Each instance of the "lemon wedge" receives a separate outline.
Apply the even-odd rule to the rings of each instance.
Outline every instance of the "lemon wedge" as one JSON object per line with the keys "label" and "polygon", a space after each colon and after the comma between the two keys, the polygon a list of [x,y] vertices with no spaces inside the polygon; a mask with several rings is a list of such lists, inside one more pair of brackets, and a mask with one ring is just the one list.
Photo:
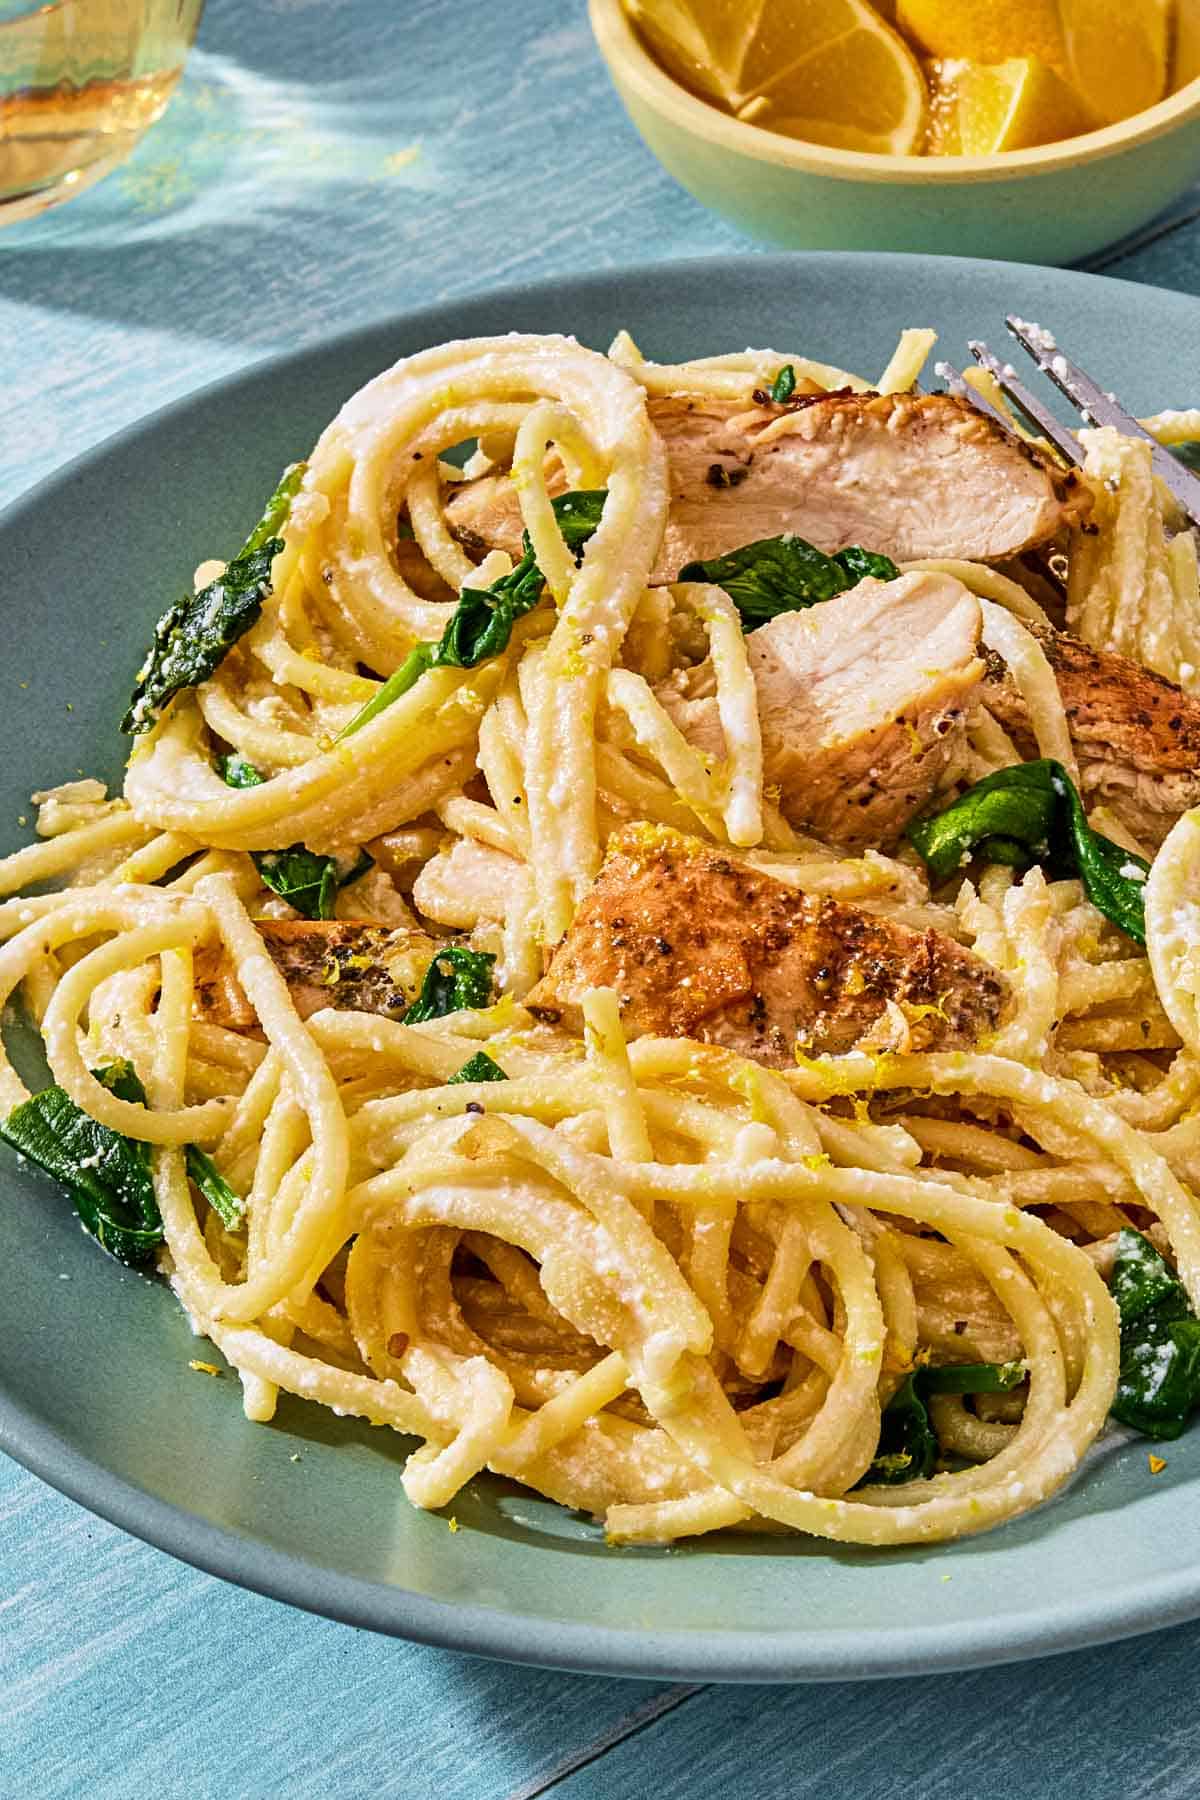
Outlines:
{"label": "lemon wedge", "polygon": [[960,60],[936,60],[928,66],[931,79],[931,122],[927,148],[930,154],[986,155],[1056,142],[1089,131],[1094,123],[1072,90],[1054,71],[1036,58],[1018,58],[990,65]]}
{"label": "lemon wedge", "polygon": [[1063,0],[1059,0],[1065,55],[1065,74],[1081,101],[1101,124],[1114,123],[1156,103],[1167,92],[1172,0]]}
{"label": "lemon wedge", "polygon": [[787,136],[846,149],[898,155],[919,153],[925,132],[929,96],[921,69],[907,45],[871,8],[857,3],[852,9],[858,17],[850,29],[819,44],[810,40],[806,57],[793,62],[738,109],[739,117]]}
{"label": "lemon wedge", "polygon": [[996,65],[1012,59],[1036,58],[1068,83],[1096,126],[1115,122],[1154,104],[1166,93],[1174,0],[898,0],[896,24],[932,57]]}
{"label": "lemon wedge", "polygon": [[627,13],[664,69],[690,89],[730,107],[746,97],[739,86],[749,46],[766,0],[751,5],[737,0],[624,0]]}
{"label": "lemon wedge", "polygon": [[[1064,73],[1066,57],[1058,0],[898,0],[896,22],[929,56],[993,64],[1016,58],[1035,57]],[[1142,0],[1125,0],[1136,11]]]}
{"label": "lemon wedge", "polygon": [[845,148],[903,154],[919,152],[925,133],[927,90],[919,64],[907,44],[866,0],[633,0],[625,0],[628,12],[662,66],[688,87],[716,101],[745,120],[797,138]]}

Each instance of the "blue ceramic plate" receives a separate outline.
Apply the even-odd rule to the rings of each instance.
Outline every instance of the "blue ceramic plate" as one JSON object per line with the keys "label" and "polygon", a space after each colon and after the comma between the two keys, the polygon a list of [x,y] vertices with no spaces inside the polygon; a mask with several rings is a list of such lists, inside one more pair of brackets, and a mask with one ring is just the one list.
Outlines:
{"label": "blue ceramic plate", "polygon": [[[912,1674],[1043,1654],[1153,1629],[1200,1615],[1200,1429],[1167,1449],[1167,1470],[1151,1479],[1144,1445],[1108,1449],[1050,1506],[991,1534],[946,1547],[870,1553],[805,1541],[730,1536],[669,1549],[607,1549],[593,1525],[492,1478],[479,1479],[454,1505],[460,1530],[408,1506],[398,1482],[405,1447],[391,1435],[288,1400],[271,1427],[244,1421],[237,1384],[189,1371],[197,1346],[167,1289],[119,1268],[87,1241],[51,1188],[4,1157],[0,1184],[0,1446],[83,1505],[185,1560],[281,1599],[363,1626],[437,1644],[545,1665],[695,1679],[787,1680]],[[305,450],[345,396],[393,359],[450,337],[515,330],[564,330],[599,348],[626,325],[648,354],[669,360],[752,343],[794,347],[869,373],[884,366],[902,324],[933,324],[954,359],[974,334],[1002,341],[1006,309],[1054,326],[1078,356],[1140,412],[1198,399],[1200,304],[1175,295],[1076,274],[976,262],[886,256],[753,256],[669,265],[527,287],[433,308],[261,366],[182,401],[74,463],[0,518],[0,575],[6,624],[0,719],[0,849],[17,847],[29,792],[85,770],[116,778],[123,752],[115,727],[153,620],[199,561],[239,540],[275,470]]]}

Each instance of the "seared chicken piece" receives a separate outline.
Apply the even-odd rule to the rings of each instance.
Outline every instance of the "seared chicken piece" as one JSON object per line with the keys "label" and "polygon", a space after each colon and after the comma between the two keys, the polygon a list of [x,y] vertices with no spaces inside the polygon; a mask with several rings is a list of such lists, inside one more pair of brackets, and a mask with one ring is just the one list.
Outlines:
{"label": "seared chicken piece", "polygon": [[472,929],[482,920],[502,921],[510,909],[524,898],[529,878],[524,866],[506,853],[473,840],[459,838],[426,862],[412,889],[413,902],[427,918],[454,928]]}
{"label": "seared chicken piece", "polygon": [[[264,919],[256,922],[268,952],[286,980],[293,1003],[303,1019],[323,1007],[370,1012],[398,1017],[416,996],[425,973],[439,945],[423,932],[401,929],[391,930],[363,922]],[[197,1018],[234,1030],[251,1031],[259,1023],[223,950],[204,952],[197,958],[195,1008]]]}
{"label": "seared chicken piece", "polygon": [[899,1025],[914,1050],[968,1047],[1000,1021],[1008,992],[1003,978],[959,944],[934,930],[921,933],[825,897],[808,896],[725,853],[666,828],[634,824],[610,839],[605,862],[544,977],[525,1001],[536,1017],[579,1029],[583,996],[593,985],[611,985],[618,994],[626,1033],[687,1036],[730,1048],[773,1067],[793,1066],[796,1053],[845,1052],[883,1023]]}
{"label": "seared chicken piece", "polygon": [[[766,784],[779,787],[779,806],[791,822],[847,847],[878,846],[898,838],[906,823],[925,806],[964,747],[965,707],[984,671],[977,649],[982,623],[978,601],[958,580],[942,574],[913,573],[885,583],[868,577],[848,592],[803,611],[783,614],[748,635],[746,645],[757,691]],[[657,694],[684,735],[705,753],[725,754],[710,667],[708,663],[663,682]]]}
{"label": "seared chicken piece", "polygon": [[[691,560],[712,558],[760,538],[792,532],[830,553],[854,543],[901,561],[931,558],[997,560],[1052,538],[1083,515],[1090,497],[1076,476],[1061,474],[1021,440],[1002,431],[967,402],[948,395],[861,395],[841,392],[747,409],[735,403],[684,397],[650,397],[648,411],[668,450],[671,499],[669,520],[651,580],[668,583]],[[515,558],[521,554],[521,519],[515,490],[507,476],[489,476],[458,488],[446,508],[451,527],[470,549],[502,548]],[[556,466],[554,492],[566,486]]]}
{"label": "seared chicken piece", "polygon": [[[1079,765],[1083,795],[1088,804],[1106,803],[1136,839],[1156,848],[1182,813],[1200,803],[1200,703],[1174,684],[1122,655],[1094,648],[1067,634],[1041,630],[1037,634],[1057,680]],[[1002,660],[989,653],[981,699],[1027,757],[1038,755],[1023,701]]]}

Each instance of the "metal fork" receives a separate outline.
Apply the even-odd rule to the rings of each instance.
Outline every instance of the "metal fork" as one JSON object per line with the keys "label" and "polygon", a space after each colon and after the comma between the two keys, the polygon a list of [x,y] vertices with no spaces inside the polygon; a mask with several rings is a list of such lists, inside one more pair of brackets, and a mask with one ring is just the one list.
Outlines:
{"label": "metal fork", "polygon": [[[1108,392],[1063,353],[1054,334],[1011,314],[1004,321],[1009,332],[1073,406],[1085,425],[1111,426],[1124,435],[1141,437],[1151,444],[1151,463],[1194,526],[1200,527],[1200,479],[1162,445]],[[1003,393],[1027,416],[1068,465],[1079,467],[1084,462],[1084,451],[1075,435],[1066,429],[1020,380],[1011,363],[1002,363],[981,340],[968,343],[973,358],[993,375]],[[941,361],[936,368],[953,392],[961,395],[1003,429],[1012,429],[1002,415],[949,364]]]}

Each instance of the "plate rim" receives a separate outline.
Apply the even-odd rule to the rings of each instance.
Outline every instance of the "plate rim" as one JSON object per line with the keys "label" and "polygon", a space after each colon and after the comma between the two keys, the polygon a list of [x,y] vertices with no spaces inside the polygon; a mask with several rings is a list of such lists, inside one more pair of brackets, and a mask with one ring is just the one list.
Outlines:
{"label": "plate rim", "polygon": [[892,251],[762,250],[748,244],[747,253],[729,252],[696,257],[648,259],[600,270],[547,276],[493,288],[471,288],[424,306],[383,313],[328,336],[252,358],[167,400],[74,453],[0,506],[0,529],[7,529],[25,509],[41,502],[51,491],[138,436],[180,412],[244,380],[265,376],[316,354],[365,341],[390,327],[400,330],[414,328],[452,309],[499,304],[566,289],[576,294],[603,290],[618,282],[665,276],[698,278],[744,259],[747,267],[789,269],[798,264],[864,269],[921,266],[953,272],[976,270],[999,272],[1016,283],[1033,278],[1084,288],[1100,286],[1153,295],[1156,301],[1190,311],[1200,307],[1200,297],[1151,283],[1086,269],[961,256]]}
{"label": "plate rim", "polygon": [[[8,1392],[0,1371],[0,1451],[84,1509],[186,1564],[303,1611],[412,1642],[531,1666],[633,1678],[768,1683],[881,1679],[970,1669],[1055,1655],[1167,1628],[1200,1617],[1200,1567],[1129,1580],[1074,1605],[1066,1617],[1052,1604],[995,1620],[989,1615],[952,1623],[905,1624],[902,1634],[881,1636],[862,1627],[824,1629],[816,1642],[801,1628],[788,1632],[728,1631],[719,1636],[676,1628],[638,1628],[556,1619],[445,1600],[330,1568],[199,1516],[137,1484],[74,1446]],[[453,294],[428,305],[380,315],[341,332],[249,360],[141,415],[52,469],[0,509],[0,534],[118,449],[242,382],[286,371],[314,356],[347,353],[390,329],[412,336],[451,310],[490,309],[568,293],[577,301],[641,279],[697,280],[737,265],[738,254],[652,260]],[[1196,313],[1200,299],[1165,288],[1086,270],[1044,268],[993,260],[879,252],[755,253],[747,266],[757,271],[794,271],[798,264],[869,278],[871,272],[921,265],[935,285],[937,271],[982,272],[1016,285],[1033,277],[1069,289],[1117,288],[1126,303],[1134,293],[1154,295],[1154,304]]]}
{"label": "plate rim", "polygon": [[[1035,1660],[1145,1635],[1192,1621],[1200,1614],[1200,1569],[1190,1578],[1171,1575],[1129,1581],[1074,1609],[1066,1621],[1053,1604],[996,1622],[989,1616],[957,1624],[904,1625],[905,1666],[897,1666],[896,1643],[858,1628],[824,1630],[817,1655],[805,1633],[729,1631],[716,1638],[693,1632],[628,1628],[521,1615],[494,1608],[441,1600],[401,1587],[333,1570],[207,1520],[159,1496],[64,1443],[51,1428],[0,1392],[0,1449],[47,1484],[94,1515],[191,1567],[298,1610],[385,1636],[489,1659],[567,1672],[656,1680],[700,1680],[738,1685],[899,1679]],[[24,1436],[13,1434],[13,1417],[25,1426]]]}

